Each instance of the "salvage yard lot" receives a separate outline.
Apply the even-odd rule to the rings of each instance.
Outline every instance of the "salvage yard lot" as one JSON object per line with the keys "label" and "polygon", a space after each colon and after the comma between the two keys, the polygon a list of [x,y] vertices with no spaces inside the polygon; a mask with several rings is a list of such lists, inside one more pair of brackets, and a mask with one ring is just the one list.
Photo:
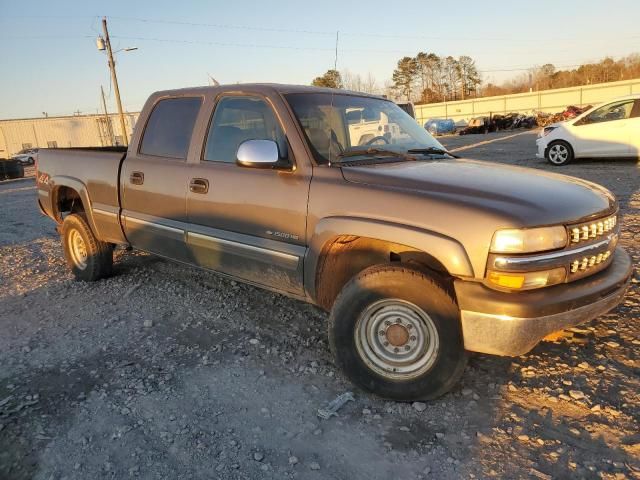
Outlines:
{"label": "salvage yard lot", "polygon": [[[528,355],[514,359],[474,354],[459,386],[443,398],[427,404],[388,402],[353,388],[333,366],[327,343],[326,314],[313,306],[144,254],[118,250],[114,277],[92,284],[74,282],[64,263],[60,243],[51,222],[38,213],[32,179],[0,184],[0,479],[191,478],[409,479],[426,478],[640,478],[640,389],[638,352],[640,348],[640,290],[637,272],[627,298],[614,312],[572,331],[554,343],[542,343]],[[533,167],[573,175],[603,184],[618,196],[622,213],[622,241],[637,265],[640,258],[640,167],[636,161],[577,161],[559,170],[535,158],[535,132],[501,132],[497,134],[441,137],[441,143],[467,157]],[[317,419],[316,411],[338,395],[351,389],[356,397],[329,421]]]}

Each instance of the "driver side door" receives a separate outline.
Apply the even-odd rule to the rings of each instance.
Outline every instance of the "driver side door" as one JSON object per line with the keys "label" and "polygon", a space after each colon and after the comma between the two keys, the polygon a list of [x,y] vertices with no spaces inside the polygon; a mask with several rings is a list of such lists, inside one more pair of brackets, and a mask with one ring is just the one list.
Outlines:
{"label": "driver side door", "polygon": [[631,141],[630,118],[634,103],[633,98],[610,103],[595,110],[575,123],[573,127],[575,138],[573,146],[577,156],[584,157],[612,157],[629,156],[631,152],[630,139]]}

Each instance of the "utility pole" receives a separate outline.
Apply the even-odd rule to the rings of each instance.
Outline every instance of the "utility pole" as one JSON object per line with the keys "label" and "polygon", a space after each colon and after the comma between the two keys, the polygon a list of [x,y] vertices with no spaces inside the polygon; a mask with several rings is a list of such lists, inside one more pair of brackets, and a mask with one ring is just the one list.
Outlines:
{"label": "utility pole", "polygon": [[111,146],[113,146],[115,142],[114,140],[113,131],[110,118],[108,112],[106,104],[105,96],[103,88],[101,84],[101,93],[102,103],[105,119],[105,126],[107,135],[108,135]]}
{"label": "utility pole", "polygon": [[107,21],[106,17],[103,17],[102,22],[103,30],[105,38],[106,47],[108,58],[108,63],[111,73],[112,81],[118,110],[119,114],[122,134],[123,141],[125,146],[128,145],[128,135],[127,135],[125,119],[122,106],[116,72],[114,59],[107,27]]}

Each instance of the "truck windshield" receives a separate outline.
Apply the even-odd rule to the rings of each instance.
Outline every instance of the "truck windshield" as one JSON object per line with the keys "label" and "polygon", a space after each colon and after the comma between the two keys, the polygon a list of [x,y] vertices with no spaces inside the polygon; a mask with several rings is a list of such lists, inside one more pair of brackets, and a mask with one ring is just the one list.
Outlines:
{"label": "truck windshield", "polygon": [[437,141],[409,115],[394,103],[384,99],[337,93],[292,93],[285,96],[305,134],[317,163],[326,164],[348,156],[353,159],[360,151],[365,158],[374,146],[389,152],[397,152],[399,160],[406,157],[407,152],[411,150],[425,154],[433,154],[447,150]]}

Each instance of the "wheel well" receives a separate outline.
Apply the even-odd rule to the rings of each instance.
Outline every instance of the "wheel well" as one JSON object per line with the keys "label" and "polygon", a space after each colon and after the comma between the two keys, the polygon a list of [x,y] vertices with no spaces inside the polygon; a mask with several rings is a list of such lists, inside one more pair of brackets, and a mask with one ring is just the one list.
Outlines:
{"label": "wheel well", "polygon": [[572,145],[567,141],[562,139],[558,139],[550,142],[547,146],[547,151],[552,145],[556,144],[561,143],[566,145],[572,152],[574,151]]}
{"label": "wheel well", "polygon": [[352,278],[366,268],[383,263],[394,262],[412,263],[422,269],[438,275],[441,278],[450,278],[450,274],[442,264],[433,256],[423,251],[405,245],[367,237],[343,235],[328,243],[323,249],[319,259],[316,271],[315,293],[316,301],[321,307],[330,310],[336,298],[346,283]]}
{"label": "wheel well", "polygon": [[61,223],[63,219],[63,213],[80,213],[85,211],[85,209],[80,196],[77,191],[69,187],[63,186],[57,188],[54,198],[54,215],[57,221]]}

